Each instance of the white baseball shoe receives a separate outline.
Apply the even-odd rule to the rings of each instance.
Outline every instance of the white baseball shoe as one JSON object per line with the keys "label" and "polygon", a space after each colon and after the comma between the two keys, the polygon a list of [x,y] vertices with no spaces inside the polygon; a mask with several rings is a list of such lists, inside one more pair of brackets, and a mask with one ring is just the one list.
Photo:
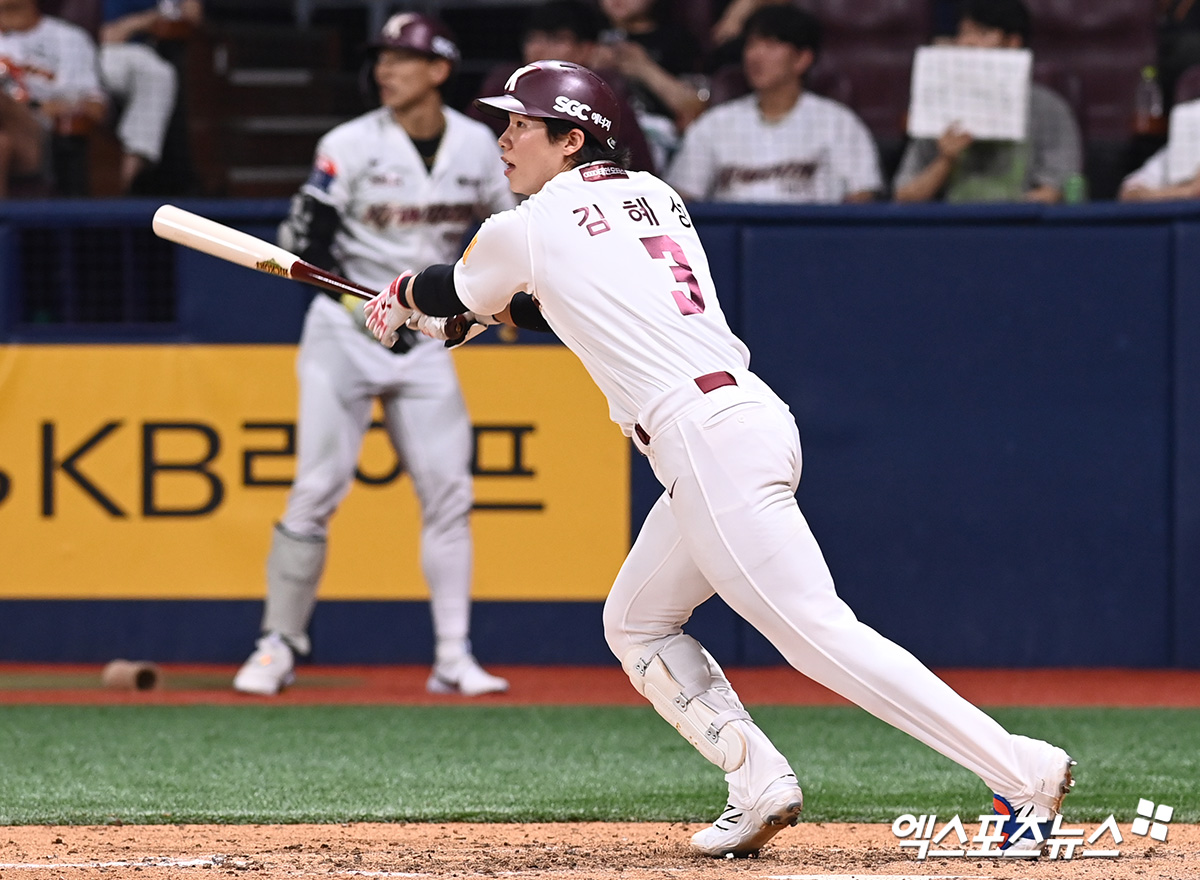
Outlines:
{"label": "white baseball shoe", "polygon": [[721,816],[710,826],[696,833],[691,839],[692,848],[700,854],[716,858],[722,858],[731,855],[739,858],[757,855],[760,849],[785,827],[796,825],[803,807],[803,796],[794,776],[785,776],[773,782],[758,799],[753,808],[745,810],[728,804]]}
{"label": "white baseball shoe", "polygon": [[426,686],[428,692],[438,694],[459,694],[465,696],[478,696],[491,693],[501,693],[508,690],[509,684],[506,679],[492,675],[485,671],[471,654],[466,654],[455,661],[435,664]]}
{"label": "white baseball shoe", "polygon": [[239,670],[233,681],[234,690],[245,693],[272,697],[295,680],[293,650],[278,633],[270,632],[258,639],[255,650]]}
{"label": "white baseball shoe", "polygon": [[[1024,800],[1010,800],[998,794],[992,795],[995,814],[1009,817],[998,829],[1005,836],[1000,848],[1006,856],[1036,858],[1041,854],[1050,835],[1054,819],[1061,814],[1062,801],[1075,785],[1071,770],[1076,764],[1064,750],[1051,746],[1040,764],[1035,794]],[[1032,830],[1033,823],[1038,827],[1040,837]]]}

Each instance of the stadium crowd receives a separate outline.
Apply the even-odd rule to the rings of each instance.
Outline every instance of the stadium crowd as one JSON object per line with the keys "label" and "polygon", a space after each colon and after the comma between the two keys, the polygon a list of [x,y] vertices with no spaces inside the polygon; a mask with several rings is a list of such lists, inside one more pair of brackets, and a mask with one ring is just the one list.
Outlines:
{"label": "stadium crowd", "polygon": [[[441,16],[457,34],[465,57],[446,93],[448,105],[470,112],[471,97],[494,90],[518,65],[552,55],[593,67],[611,82],[628,111],[625,131],[637,167],[656,170],[692,200],[829,203],[870,200],[1037,201],[1048,203],[1117,198],[1192,198],[1200,196],[1200,179],[1166,173],[1167,122],[1173,106],[1200,99],[1200,5],[1188,0],[1073,0],[676,0],[519,0],[503,7],[510,29],[495,29],[497,3],[391,3],[385,12],[410,8]],[[0,193],[8,197],[60,195],[239,195],[226,176],[197,167],[220,163],[227,129],[220,115],[234,106],[213,91],[229,54],[219,48],[228,32],[253,26],[336,31],[342,73],[362,81],[363,40],[347,35],[378,2],[305,3],[317,12],[298,22],[299,2],[276,0],[0,0]],[[1030,48],[1033,56],[1028,135],[1023,142],[984,141],[952,127],[939,138],[910,138],[906,129],[914,52],[937,43],[992,48]],[[331,111],[346,120],[369,104],[366,85]],[[296,186],[278,171],[280,195]]]}

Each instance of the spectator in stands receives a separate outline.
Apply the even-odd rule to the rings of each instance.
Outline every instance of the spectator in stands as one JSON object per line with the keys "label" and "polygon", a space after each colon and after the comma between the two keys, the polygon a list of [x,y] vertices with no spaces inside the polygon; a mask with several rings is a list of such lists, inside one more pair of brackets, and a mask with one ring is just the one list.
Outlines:
{"label": "spectator in stands", "polygon": [[864,123],[846,106],[805,90],[803,78],[814,62],[820,39],[820,24],[810,13],[790,5],[768,5],[752,14],[745,24],[743,67],[753,93],[718,105],[701,116],[687,131],[666,178],[685,199],[742,202],[840,203],[870,201],[882,187],[878,150]]}
{"label": "spectator in stands", "polygon": [[[1123,180],[1118,193],[1118,200],[1127,202],[1140,201],[1158,201],[1200,199],[1200,166],[1194,169],[1194,173],[1189,179],[1172,183],[1168,171],[1168,146],[1164,146],[1155,153],[1140,167]],[[1200,100],[1188,103],[1200,104]]]}
{"label": "spectator in stands", "polygon": [[1167,102],[1173,102],[1175,83],[1181,73],[1189,67],[1200,63],[1200,4],[1194,0],[1159,0],[1160,12],[1158,33],[1159,37],[1159,75]]}
{"label": "spectator in stands", "polygon": [[[522,64],[529,64],[539,60],[562,60],[595,69],[594,56],[603,20],[596,8],[585,0],[551,0],[531,8],[522,39]],[[654,159],[635,112],[627,100],[629,86],[618,72],[603,70],[602,74],[616,95],[621,111],[621,144],[630,150],[632,170],[657,172]],[[479,94],[484,97],[503,93],[505,83],[518,66],[514,64],[504,64],[495,68],[485,79]],[[499,137],[507,122],[480,112],[472,103],[466,114],[490,126]]]}
{"label": "spectator in stands", "polygon": [[[1022,142],[976,141],[962,127],[952,126],[938,139],[917,139],[910,142],[903,155],[894,182],[894,199],[904,202],[920,202],[940,199],[949,202],[1021,201],[1055,203],[1062,201],[1064,182],[1082,171],[1081,132],[1069,106],[1059,95],[1035,82],[1031,84],[1028,139]],[[1022,0],[964,0],[955,41],[956,45],[981,48],[1021,48],[1028,45],[1031,32],[1031,17]]]}
{"label": "spectator in stands", "polygon": [[682,29],[668,26],[662,14],[662,0],[600,0],[600,6],[611,26],[601,34],[600,44],[595,54],[593,67],[601,70],[616,69],[632,84],[630,100],[642,128],[650,140],[658,167],[664,167],[678,144],[679,135],[706,107],[708,91],[700,72],[703,52]]}
{"label": "spectator in stands", "polygon": [[7,197],[11,181],[21,178],[45,180],[49,178],[49,138],[55,133],[76,133],[104,120],[108,104],[97,74],[95,43],[85,30],[58,18],[42,15],[35,0],[0,0],[0,197]]}
{"label": "spectator in stands", "polygon": [[178,82],[175,68],[157,53],[147,40],[170,31],[181,23],[196,25],[202,20],[203,11],[200,0],[182,0],[176,5],[165,6],[156,0],[104,0],[100,53],[100,67],[103,86],[123,105],[116,132],[123,148],[120,181],[122,192],[129,192],[138,176],[161,159],[164,140],[178,94]]}

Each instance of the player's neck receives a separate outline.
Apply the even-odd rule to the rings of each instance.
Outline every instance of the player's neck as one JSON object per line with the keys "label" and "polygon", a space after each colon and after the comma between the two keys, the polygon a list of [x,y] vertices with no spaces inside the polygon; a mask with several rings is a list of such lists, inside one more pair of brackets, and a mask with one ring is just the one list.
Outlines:
{"label": "player's neck", "polygon": [[419,140],[432,139],[441,134],[445,126],[445,119],[440,96],[435,93],[430,99],[402,108],[392,108],[391,113],[392,117],[412,139]]}
{"label": "player's neck", "polygon": [[798,81],[785,83],[756,92],[757,102],[760,112],[765,120],[769,122],[777,121],[790,113],[800,98],[803,92],[802,84]]}

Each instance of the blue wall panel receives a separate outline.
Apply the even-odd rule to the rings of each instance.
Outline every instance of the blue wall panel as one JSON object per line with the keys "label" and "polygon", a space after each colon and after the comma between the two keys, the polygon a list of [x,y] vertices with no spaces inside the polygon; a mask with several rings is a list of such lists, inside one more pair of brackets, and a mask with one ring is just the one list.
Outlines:
{"label": "blue wall panel", "polygon": [[[753,349],[753,366],[792,404],[801,427],[807,468],[799,495],[843,594],[861,617],[933,665],[1200,665],[1200,399],[1200,207],[1179,205],[837,207],[812,209],[692,206],[729,322]],[[112,203],[0,204],[0,341],[71,343],[121,341],[294,343],[312,290],[180,248],[175,252],[179,321],[156,326],[16,325],[21,284],[16,229],[112,223],[144,227],[157,204],[126,199]],[[121,653],[165,660],[238,661],[250,647],[261,610],[258,602],[101,602],[3,601],[0,659],[103,661]],[[473,637],[488,662],[613,662],[604,644],[598,603],[487,603],[477,604]],[[318,661],[328,662],[426,662],[432,647],[426,603],[328,602],[313,620]],[[726,664],[780,662],[775,649],[715,598],[697,611],[690,628]],[[222,201],[183,205],[269,239],[287,203]],[[631,537],[661,489],[639,455],[631,473]]]}
{"label": "blue wall panel", "polygon": [[842,592],[861,617],[932,663],[1160,665],[1171,661],[1163,634],[1167,619],[1170,361],[1169,231],[1165,228],[960,228],[934,225],[917,227],[817,228],[749,228],[744,245],[744,322],[756,369],[794,406],[804,439],[806,472],[799,495]]}
{"label": "blue wall panel", "polygon": [[1174,659],[1181,666],[1200,667],[1200,223],[1179,225],[1176,233],[1175,290],[1176,294],[1175,397],[1175,509],[1174,578],[1172,583]]}

